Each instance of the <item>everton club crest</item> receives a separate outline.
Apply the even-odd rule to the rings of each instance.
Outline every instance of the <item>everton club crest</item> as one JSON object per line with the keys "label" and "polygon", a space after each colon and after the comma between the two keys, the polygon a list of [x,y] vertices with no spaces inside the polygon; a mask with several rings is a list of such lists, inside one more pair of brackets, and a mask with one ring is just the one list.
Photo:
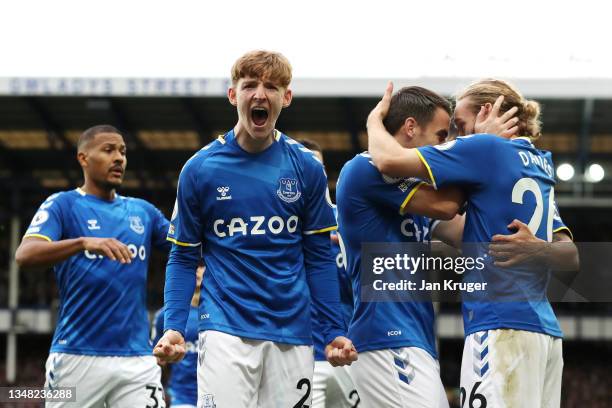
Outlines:
{"label": "everton club crest", "polygon": [[130,228],[135,232],[138,234],[143,234],[145,229],[140,217],[138,216],[130,216],[129,218],[130,224]]}
{"label": "everton club crest", "polygon": [[279,186],[277,191],[277,195],[285,202],[290,203],[297,201],[301,197],[301,193],[299,190],[298,183],[296,179],[286,178],[280,178],[279,181]]}

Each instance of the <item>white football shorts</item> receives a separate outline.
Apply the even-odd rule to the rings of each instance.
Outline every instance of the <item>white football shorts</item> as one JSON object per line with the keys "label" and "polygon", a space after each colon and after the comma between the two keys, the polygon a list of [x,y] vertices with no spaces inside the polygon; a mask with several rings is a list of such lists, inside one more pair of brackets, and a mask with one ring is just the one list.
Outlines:
{"label": "white football shorts", "polygon": [[243,338],[217,331],[209,330],[199,333],[198,368],[198,408],[245,408],[302,407],[311,406],[312,390],[312,381],[314,365],[313,348],[308,345],[293,345]]}
{"label": "white football shorts", "polygon": [[312,401],[312,408],[355,408],[362,407],[359,396],[348,371],[348,366],[334,367],[327,361],[316,361],[314,371]]}
{"label": "white football shorts", "polygon": [[135,356],[131,357],[78,355],[63,353],[50,353],[46,363],[46,377],[45,388],[64,387],[76,387],[76,402],[48,402],[44,405],[49,408],[131,408],[136,407],[165,408],[164,394],[161,382],[161,370],[153,356]]}
{"label": "white football shorts", "polygon": [[384,349],[364,352],[359,354],[359,359],[350,366],[349,370],[364,408],[449,408],[448,401],[440,376],[439,362],[424,350],[416,347],[405,347],[397,349]]}
{"label": "white football shorts", "polygon": [[545,334],[520,330],[506,329],[498,329],[473,333],[465,339],[461,372],[461,406],[467,408],[486,407],[504,408],[525,407],[556,408],[560,407],[561,381],[563,365],[562,350],[562,340]]}

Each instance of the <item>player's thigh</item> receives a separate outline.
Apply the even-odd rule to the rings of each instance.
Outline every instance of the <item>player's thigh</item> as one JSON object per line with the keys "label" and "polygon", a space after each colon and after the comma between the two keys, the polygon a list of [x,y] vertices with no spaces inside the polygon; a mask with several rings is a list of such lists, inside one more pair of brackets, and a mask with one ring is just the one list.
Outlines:
{"label": "player's thigh", "polygon": [[548,354],[546,339],[550,337],[539,333],[518,330],[506,329],[499,329],[474,333],[466,337],[462,361],[461,376],[461,401],[465,407],[477,407],[480,400],[481,406],[485,400],[488,406],[502,407],[531,406],[539,406],[543,394],[547,358]]}
{"label": "player's thigh", "polygon": [[559,338],[548,338],[550,345],[544,383],[544,389],[542,395],[542,408],[560,408],[561,389],[563,365],[562,346],[562,340]]}
{"label": "player's thigh", "polygon": [[264,367],[260,387],[258,391],[258,401],[257,406],[261,408],[276,407],[294,407],[311,406],[314,363],[313,350],[312,346],[302,345],[292,345],[270,342],[266,342],[264,352]]}
{"label": "player's thigh", "polygon": [[360,406],[360,401],[358,393],[348,372],[348,366],[338,367],[334,367],[326,361],[316,361],[314,371],[312,391],[312,408],[327,408],[331,407],[346,408],[356,408]]}
{"label": "player's thigh", "polygon": [[161,382],[161,370],[153,356],[137,356],[133,357],[108,357],[108,364],[112,365],[117,371],[117,375],[121,380],[107,397],[107,404],[109,408],[130,408],[134,407],[157,408],[166,408],[163,389]]}
{"label": "player's thigh", "polygon": [[349,367],[349,371],[357,389],[363,406],[368,407],[403,407],[402,402],[400,386],[398,382],[398,373],[393,364],[393,355],[389,349],[363,352],[359,353],[359,359]]}
{"label": "player's thigh", "polygon": [[340,367],[332,367],[332,374],[329,379],[327,390],[327,407],[352,408],[362,407],[361,401],[355,386],[348,370],[348,366],[344,366]]}
{"label": "player's thigh", "polygon": [[63,353],[51,353],[46,362],[45,368],[46,373],[45,388],[70,387],[75,387],[76,402],[46,402],[44,407],[51,408],[103,408],[105,397],[111,391],[115,384],[112,371],[108,371],[98,364],[100,357],[69,354]]}
{"label": "player's thigh", "polygon": [[328,382],[332,374],[333,367],[326,361],[315,361],[313,377],[312,392],[312,408],[325,408],[326,404],[326,391],[328,386]]}
{"label": "player's thigh", "polygon": [[224,407],[241,408],[255,408],[257,399],[257,392],[260,385],[263,368],[263,353],[262,349],[265,342],[245,339],[222,332],[209,330],[199,333],[198,348],[198,408]]}
{"label": "player's thigh", "polygon": [[420,348],[410,347],[405,347],[398,349],[387,349],[371,351],[360,353],[359,359],[349,367],[350,375],[358,391],[360,400],[364,407],[449,407],[440,378],[438,362],[428,353]]}

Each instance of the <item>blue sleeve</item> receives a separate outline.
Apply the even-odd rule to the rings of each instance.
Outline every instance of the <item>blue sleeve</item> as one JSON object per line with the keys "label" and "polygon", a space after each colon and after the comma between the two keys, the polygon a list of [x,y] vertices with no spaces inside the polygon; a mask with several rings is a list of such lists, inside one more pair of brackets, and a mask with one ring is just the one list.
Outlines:
{"label": "blue sleeve", "polygon": [[196,271],[198,263],[201,258],[200,247],[187,247],[174,244],[170,252],[169,259],[166,269],[166,274],[164,292],[164,330],[172,329],[180,332],[184,338],[192,298],[196,284]]}
{"label": "blue sleeve", "polygon": [[336,228],[336,221],[333,212],[333,206],[329,194],[327,183],[327,179],[322,164],[317,161],[313,158],[308,157],[305,170],[307,171],[307,187],[303,230],[305,234],[314,234],[320,232],[330,231]]}
{"label": "blue sleeve", "polygon": [[169,252],[171,246],[171,242],[167,240],[167,237],[170,223],[158,208],[149,203],[149,212],[151,217],[152,227],[152,244],[157,248],[164,251]]}
{"label": "blue sleeve", "polygon": [[366,154],[361,155],[368,160],[361,160],[353,165],[350,170],[350,179],[345,182],[354,183],[357,191],[362,197],[375,205],[385,207],[402,215],[405,213],[405,208],[418,189],[424,182],[416,178],[395,178],[384,175],[379,172],[371,161],[370,156]]}
{"label": "blue sleeve", "polygon": [[185,165],[179,177],[176,200],[168,231],[167,235],[167,239],[177,245],[191,247],[200,246],[202,234],[201,205],[198,193],[197,175],[198,165],[197,156],[188,161]]}
{"label": "blue sleeve", "polygon": [[181,172],[175,206],[167,239],[173,243],[166,270],[166,276],[164,292],[164,328],[178,331],[185,335],[185,330],[189,314],[190,304],[195,288],[196,278],[196,269],[201,256],[201,220],[200,203],[198,199],[194,159],[190,159],[186,164]]}
{"label": "blue sleeve", "polygon": [[51,242],[60,240],[63,235],[63,227],[62,204],[64,201],[61,193],[57,193],[50,196],[43,202],[34,216],[29,226],[24,235],[24,237],[32,237],[41,238]]}
{"label": "blue sleeve", "polygon": [[450,142],[434,146],[426,146],[417,148],[417,153],[427,169],[432,183],[436,189],[448,185],[461,185],[471,187],[478,187],[486,184],[491,174],[490,168],[495,161],[496,149],[501,138],[492,135],[478,134],[458,138]]}
{"label": "blue sleeve", "polygon": [[153,321],[153,326],[152,324],[151,334],[150,338],[152,346],[155,346],[163,334],[164,330],[164,316],[163,307],[156,312]]}
{"label": "blue sleeve", "polygon": [[308,285],[310,289],[312,306],[318,321],[316,327],[321,330],[325,344],[329,344],[336,336],[346,336],[346,329],[342,309],[336,264],[332,253],[329,233],[318,233],[309,235],[304,235],[303,242],[304,259]]}
{"label": "blue sleeve", "polygon": [[573,235],[570,229],[564,223],[560,215],[557,204],[555,201],[554,204],[553,227],[553,233],[564,231],[568,234],[571,239],[573,240]]}

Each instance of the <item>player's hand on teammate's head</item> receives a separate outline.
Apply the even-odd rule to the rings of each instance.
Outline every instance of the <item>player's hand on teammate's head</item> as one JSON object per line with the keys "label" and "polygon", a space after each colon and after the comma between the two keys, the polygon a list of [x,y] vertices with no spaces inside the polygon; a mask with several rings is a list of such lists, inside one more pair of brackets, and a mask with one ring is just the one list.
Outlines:
{"label": "player's hand on teammate's head", "polygon": [[515,106],[510,109],[501,115],[500,114],[500,109],[504,99],[504,95],[500,95],[493,105],[488,104],[481,106],[480,110],[476,118],[474,129],[474,133],[483,133],[492,134],[507,138],[518,135],[518,127],[517,125],[519,120],[515,115],[519,108]]}
{"label": "player's hand on teammate's head", "polygon": [[393,82],[389,81],[386,88],[385,92],[382,98],[376,106],[370,113],[367,120],[368,124],[371,121],[377,121],[381,122],[385,118],[388,113],[391,101],[393,90]]}
{"label": "player's hand on teammate's head", "polygon": [[349,365],[358,359],[358,354],[351,340],[343,336],[338,336],[329,344],[325,347],[325,353],[327,361],[334,367],[338,366]]}
{"label": "player's hand on teammate's head", "polygon": [[128,247],[124,244],[116,239],[112,238],[83,237],[83,249],[88,251],[91,253],[108,257],[109,259],[117,261],[123,264],[127,263],[131,263],[133,256]]}
{"label": "player's hand on teammate's head", "polygon": [[184,357],[186,350],[184,337],[178,331],[172,330],[167,330],[160,339],[153,349],[153,354],[157,359],[158,364],[163,365],[166,363],[172,363],[180,361]]}
{"label": "player's hand on teammate's head", "polygon": [[509,230],[516,230],[514,234],[504,235],[498,234],[493,236],[491,244],[489,246],[489,253],[495,260],[494,265],[502,267],[508,267],[523,264],[540,262],[546,242],[536,237],[525,223],[515,219],[507,226]]}

